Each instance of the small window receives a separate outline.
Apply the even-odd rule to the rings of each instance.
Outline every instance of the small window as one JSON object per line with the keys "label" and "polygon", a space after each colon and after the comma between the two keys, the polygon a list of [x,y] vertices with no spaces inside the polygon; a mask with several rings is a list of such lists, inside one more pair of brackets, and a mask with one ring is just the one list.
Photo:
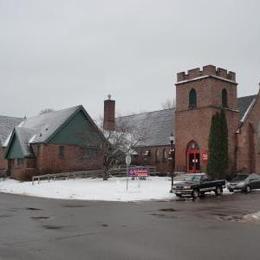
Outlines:
{"label": "small window", "polygon": [[189,94],[189,108],[190,108],[192,109],[197,107],[197,94],[195,90],[196,89],[191,89],[190,93]]}
{"label": "small window", "polygon": [[16,158],[16,165],[19,166],[23,165],[24,161],[22,158],[18,158],[17,160]]}
{"label": "small window", "polygon": [[149,150],[147,150],[144,152],[144,156],[150,157],[151,155],[151,151]]}
{"label": "small window", "polygon": [[37,155],[39,155],[40,151],[40,145],[37,145]]}
{"label": "small window", "polygon": [[63,159],[64,157],[64,146],[59,146],[59,158]]}
{"label": "small window", "polygon": [[165,148],[164,148],[162,152],[162,161],[166,161],[167,156],[167,152]]}
{"label": "small window", "polygon": [[224,89],[222,91],[222,106],[225,108],[229,107],[228,106],[228,98],[227,91],[228,90]]}
{"label": "small window", "polygon": [[160,152],[160,150],[158,149],[156,149],[155,154],[155,162],[159,162]]}

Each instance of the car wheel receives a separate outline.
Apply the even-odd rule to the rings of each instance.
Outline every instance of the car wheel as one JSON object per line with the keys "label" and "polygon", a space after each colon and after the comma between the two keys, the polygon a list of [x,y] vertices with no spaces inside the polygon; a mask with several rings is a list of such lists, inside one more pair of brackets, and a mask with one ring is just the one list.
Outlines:
{"label": "car wheel", "polygon": [[217,196],[221,195],[223,192],[222,188],[220,187],[216,187],[215,194]]}
{"label": "car wheel", "polygon": [[200,198],[205,198],[205,192],[200,192],[199,195]]}
{"label": "car wheel", "polygon": [[199,196],[199,191],[197,190],[193,190],[192,194],[192,198],[195,199],[197,199]]}
{"label": "car wheel", "polygon": [[252,192],[251,191],[251,188],[248,184],[245,188],[245,192],[248,193]]}

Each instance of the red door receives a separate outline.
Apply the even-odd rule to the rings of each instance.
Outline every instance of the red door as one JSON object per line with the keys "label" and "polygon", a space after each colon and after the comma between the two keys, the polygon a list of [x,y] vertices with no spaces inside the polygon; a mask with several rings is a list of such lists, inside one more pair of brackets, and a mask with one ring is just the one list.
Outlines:
{"label": "red door", "polygon": [[197,173],[195,172],[200,172],[200,153],[198,148],[195,148],[189,147],[187,151],[187,166],[188,172]]}

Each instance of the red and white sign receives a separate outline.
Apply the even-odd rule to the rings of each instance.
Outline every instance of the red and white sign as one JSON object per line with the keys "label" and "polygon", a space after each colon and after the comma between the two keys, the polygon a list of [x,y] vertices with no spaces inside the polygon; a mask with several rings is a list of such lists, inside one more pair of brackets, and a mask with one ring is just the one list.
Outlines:
{"label": "red and white sign", "polygon": [[140,167],[135,167],[137,168],[130,168],[128,172],[128,176],[133,177],[147,177],[151,174],[149,174],[149,169],[142,167],[138,168]]}
{"label": "red and white sign", "polygon": [[208,161],[208,155],[207,151],[203,151],[202,154],[202,160],[204,161]]}

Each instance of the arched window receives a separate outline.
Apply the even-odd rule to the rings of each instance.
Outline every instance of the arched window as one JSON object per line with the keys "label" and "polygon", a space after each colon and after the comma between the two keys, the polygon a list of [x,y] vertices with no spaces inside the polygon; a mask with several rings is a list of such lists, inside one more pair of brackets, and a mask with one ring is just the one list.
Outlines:
{"label": "arched window", "polygon": [[159,149],[156,149],[155,152],[155,162],[159,162],[160,153]]}
{"label": "arched window", "polygon": [[165,147],[162,152],[162,160],[163,162],[166,161],[167,157],[167,152]]}
{"label": "arched window", "polygon": [[224,89],[222,91],[222,106],[226,108],[228,107],[228,98],[227,91],[228,90]]}
{"label": "arched window", "polygon": [[189,94],[189,108],[196,108],[197,106],[197,94],[195,90],[196,89],[191,89],[190,93]]}

